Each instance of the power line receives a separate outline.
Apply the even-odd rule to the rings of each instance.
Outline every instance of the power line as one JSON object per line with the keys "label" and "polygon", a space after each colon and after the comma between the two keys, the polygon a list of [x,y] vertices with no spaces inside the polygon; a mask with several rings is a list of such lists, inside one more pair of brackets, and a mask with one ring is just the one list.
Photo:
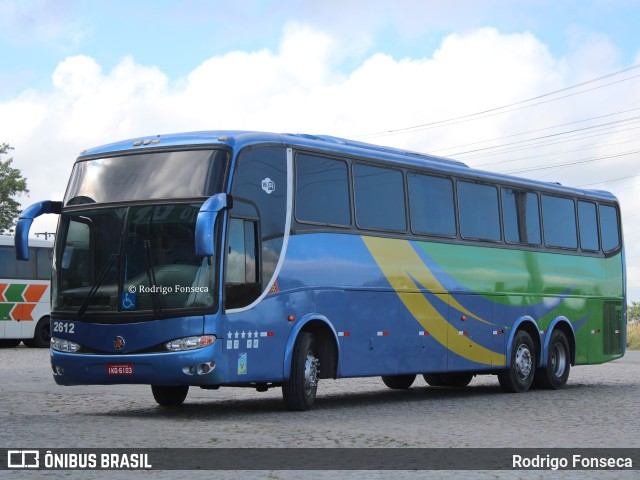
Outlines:
{"label": "power line", "polygon": [[[613,132],[605,132],[591,135],[575,134],[568,138],[556,141],[547,141],[532,145],[522,146],[515,148],[509,148],[495,152],[487,152],[480,154],[474,155],[461,159],[466,162],[471,159],[481,158],[513,152],[554,145],[575,141],[588,139],[606,135],[611,135]],[[640,128],[639,126],[629,128],[615,131],[615,133],[619,133]],[[491,165],[499,162],[490,162],[492,163],[480,164],[483,165]],[[612,127],[606,127],[602,130],[607,130]]]}
{"label": "power line", "polygon": [[528,99],[474,113],[437,121],[406,127],[368,134],[360,135],[355,135],[354,138],[369,138],[393,135],[431,128],[439,126],[447,126],[500,114],[503,114],[547,103],[616,84],[639,77],[640,75],[634,75],[617,81],[602,85],[589,89],[552,99],[501,112],[498,111],[553,95],[599,81],[607,78],[625,73],[635,69],[640,68],[640,63],[609,74],[551,92],[533,97]]}
{"label": "power line", "polygon": [[538,140],[542,140],[560,136],[603,127],[607,127],[627,122],[637,121],[640,120],[640,116],[623,119],[581,128],[537,137],[530,139],[521,140],[502,145],[482,148],[459,153],[454,155],[462,155],[479,152],[485,150],[503,147],[511,145],[515,145],[527,142],[532,142]]}
{"label": "power line", "polygon": [[[430,153],[437,153],[449,150],[478,144],[520,136],[561,127],[589,121],[630,112],[636,110],[640,110],[640,106],[636,108],[630,109],[589,118],[566,123],[523,132],[518,133],[481,141],[473,142],[453,147],[449,147],[431,151]],[[453,153],[449,155],[458,155],[461,153]],[[497,148],[498,146],[494,146],[486,148]],[[499,146],[509,145],[508,143]]]}
{"label": "power line", "polygon": [[580,164],[589,163],[602,160],[635,154],[640,154],[640,149],[635,151],[628,152],[606,156],[580,160],[571,162],[552,164],[525,169],[503,172],[508,174],[529,172],[549,169]]}
{"label": "power line", "polygon": [[577,185],[577,187],[584,187],[603,184],[609,183],[617,181],[626,180],[631,178],[638,177],[640,176],[640,172],[639,174],[629,175],[604,181],[589,183],[585,184]]}
{"label": "power line", "polygon": [[[473,165],[474,168],[486,166],[503,164],[532,159],[559,155],[577,152],[585,150],[592,149],[594,145],[590,145],[572,150],[566,150],[558,151],[542,154],[538,154],[526,157],[512,158],[512,159]],[[599,144],[600,147],[605,147],[640,141],[640,137],[636,135],[629,140],[626,140],[618,142]],[[560,142],[554,142],[550,144],[542,145],[543,146],[553,145],[563,143],[566,141],[562,141]],[[524,150],[536,148],[539,146],[532,146],[518,150]],[[592,138],[592,136],[580,138],[583,139]],[[574,140],[565,140],[569,142]],[[633,127],[635,128],[640,128],[640,127]],[[600,136],[601,134],[594,136]]]}

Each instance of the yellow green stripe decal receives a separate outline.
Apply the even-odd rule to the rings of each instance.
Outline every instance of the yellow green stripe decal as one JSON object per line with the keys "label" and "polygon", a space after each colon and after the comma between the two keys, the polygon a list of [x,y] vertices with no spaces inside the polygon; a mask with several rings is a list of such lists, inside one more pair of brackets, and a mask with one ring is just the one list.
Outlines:
{"label": "yellow green stripe decal", "polygon": [[[422,294],[415,294],[418,290],[416,282],[423,288],[433,293],[446,292],[444,288],[415,251],[409,241],[371,237],[362,237],[365,244],[389,283],[405,306],[420,324],[440,343],[451,351],[462,357],[474,362],[487,365],[506,365],[506,360],[504,355],[494,352],[474,342],[468,337],[459,335],[457,330],[450,324]],[[450,306],[486,324],[492,323],[471,313],[450,296],[445,295]]]}

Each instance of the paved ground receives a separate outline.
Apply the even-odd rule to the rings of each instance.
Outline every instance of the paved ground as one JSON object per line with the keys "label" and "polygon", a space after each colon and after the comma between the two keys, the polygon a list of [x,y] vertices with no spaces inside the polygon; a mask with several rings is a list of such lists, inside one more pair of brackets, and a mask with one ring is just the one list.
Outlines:
{"label": "paved ground", "polygon": [[[378,378],[321,380],[316,407],[310,412],[288,412],[283,409],[280,388],[261,393],[251,389],[223,388],[215,392],[191,388],[184,407],[166,411],[155,404],[148,386],[96,386],[62,387],[55,385],[51,377],[47,350],[21,348],[0,350],[0,423],[2,430],[0,446],[4,448],[161,447],[533,447],[545,448],[566,447],[640,447],[640,352],[629,352],[623,359],[603,365],[573,368],[567,388],[559,391],[533,390],[525,394],[503,394],[495,377],[476,377],[467,389],[453,390],[428,387],[420,377],[409,391],[390,391]],[[277,472],[217,472],[209,478],[354,478],[423,478],[424,472]],[[549,476],[550,472],[482,472],[471,476],[483,478],[539,478]],[[621,472],[563,472],[562,478],[621,478]],[[180,472],[143,472],[136,475],[145,478],[176,478]],[[114,478],[115,472],[87,472],[74,478]],[[429,478],[451,478],[451,472],[439,472]],[[69,478],[69,472],[46,472],[51,476]],[[7,472],[27,478],[37,478],[27,472]],[[459,477],[468,478],[470,472],[460,473]],[[126,478],[124,471],[115,478]]]}

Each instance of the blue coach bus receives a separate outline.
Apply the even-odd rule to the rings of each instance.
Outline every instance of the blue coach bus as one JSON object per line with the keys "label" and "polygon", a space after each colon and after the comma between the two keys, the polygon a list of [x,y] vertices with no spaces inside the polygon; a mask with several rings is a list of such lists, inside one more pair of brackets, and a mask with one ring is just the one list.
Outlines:
{"label": "blue coach bus", "polygon": [[51,362],[54,379],[60,385],[109,384],[149,384],[159,405],[182,405],[190,387],[251,386],[259,391],[281,386],[286,409],[306,410],[314,404],[319,379],[379,375],[389,388],[410,388],[418,374],[431,386],[464,387],[478,374],[495,374],[506,392],[525,392],[533,384],[553,389],[565,386],[572,365],[606,362],[624,355],[626,326],[624,257],[618,201],[611,194],[475,171],[460,162],[326,136],[213,131],[140,138],[87,150],[76,160],[63,201],[41,201],[22,212],[16,231],[17,257],[28,258],[26,241],[33,218],[46,213],[60,214],[52,275]]}

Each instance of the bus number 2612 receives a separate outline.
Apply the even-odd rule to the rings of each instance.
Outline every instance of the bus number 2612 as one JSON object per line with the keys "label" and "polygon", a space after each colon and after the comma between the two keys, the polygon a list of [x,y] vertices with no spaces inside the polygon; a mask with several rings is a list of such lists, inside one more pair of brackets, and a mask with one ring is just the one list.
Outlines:
{"label": "bus number 2612", "polygon": [[72,334],[74,333],[75,325],[74,323],[66,322],[62,322],[54,321],[53,324],[53,332],[58,333],[65,333]]}

